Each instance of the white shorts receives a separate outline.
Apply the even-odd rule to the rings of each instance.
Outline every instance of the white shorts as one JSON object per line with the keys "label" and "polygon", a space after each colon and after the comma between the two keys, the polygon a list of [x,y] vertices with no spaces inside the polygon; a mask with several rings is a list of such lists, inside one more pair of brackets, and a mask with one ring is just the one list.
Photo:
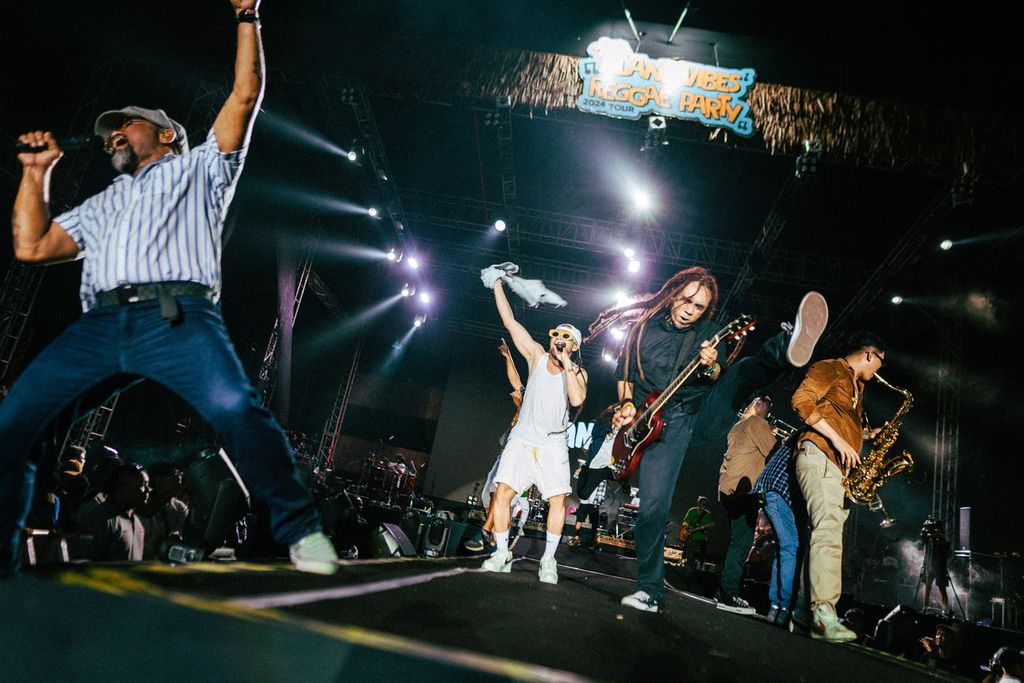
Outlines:
{"label": "white shorts", "polygon": [[567,446],[561,443],[539,447],[534,446],[519,438],[510,438],[501,456],[497,472],[494,478],[495,483],[504,483],[520,494],[535,484],[542,498],[546,500],[557,495],[571,493],[571,479]]}

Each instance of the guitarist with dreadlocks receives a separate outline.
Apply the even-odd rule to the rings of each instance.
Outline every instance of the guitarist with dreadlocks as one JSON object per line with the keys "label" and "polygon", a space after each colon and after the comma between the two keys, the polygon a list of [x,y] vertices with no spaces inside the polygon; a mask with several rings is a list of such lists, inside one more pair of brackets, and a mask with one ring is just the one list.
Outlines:
{"label": "guitarist with dreadlocks", "polygon": [[[630,421],[636,413],[634,396],[639,403],[650,392],[663,390],[675,376],[677,369],[698,355],[704,367],[699,379],[683,386],[663,409],[662,416],[665,425],[660,440],[647,447],[639,472],[640,507],[634,532],[638,564],[637,591],[622,599],[622,604],[642,610],[656,612],[664,591],[664,530],[681,464],[689,442],[702,397],[721,372],[717,349],[707,343],[717,330],[712,319],[719,298],[716,279],[703,267],[692,267],[679,272],[667,281],[658,292],[636,307],[638,314],[627,335],[617,371],[619,407],[613,419],[613,427],[617,428]],[[627,312],[620,308],[602,314],[591,328],[592,336],[601,330],[608,316]]]}
{"label": "guitarist with dreadlocks", "polygon": [[711,321],[718,303],[718,286],[715,277],[704,267],[694,266],[675,273],[656,293],[626,305],[604,311],[590,327],[588,341],[614,325],[630,325],[617,370],[619,403],[613,421],[613,429],[628,425],[637,414],[637,406],[650,392],[662,392],[685,366],[698,359],[704,368],[680,387],[663,407],[661,417],[665,424],[659,439],[645,448],[639,471],[640,506],[635,533],[638,564],[637,591],[623,598],[621,604],[644,611],[657,612],[664,593],[664,531],[681,465],[700,417],[700,430],[710,439],[731,426],[736,402],[775,379],[791,367],[806,365],[827,321],[827,307],[821,294],[809,293],[801,303],[795,326],[784,327],[783,333],[767,341],[757,353],[726,370],[718,360],[718,350],[710,342],[719,326]]}
{"label": "guitarist with dreadlocks", "polygon": [[549,331],[548,349],[533,340],[525,327],[515,319],[501,279],[482,275],[485,285],[493,288],[498,312],[517,349],[528,362],[529,374],[519,418],[510,434],[494,478],[497,488],[494,497],[494,536],[497,549],[483,564],[484,571],[510,572],[512,558],[508,546],[511,499],[534,484],[549,505],[545,551],[540,563],[539,578],[541,582],[556,584],[558,580],[555,552],[560,541],[565,519],[565,495],[571,492],[571,475],[566,434],[569,423],[569,409],[581,407],[586,397],[588,374],[571,359],[581,345],[582,335],[574,325],[562,324]]}

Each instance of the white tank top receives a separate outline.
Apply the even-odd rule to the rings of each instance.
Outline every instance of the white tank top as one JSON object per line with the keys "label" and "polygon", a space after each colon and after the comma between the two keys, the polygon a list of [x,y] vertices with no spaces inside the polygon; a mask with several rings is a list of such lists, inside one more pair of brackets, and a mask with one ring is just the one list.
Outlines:
{"label": "white tank top", "polygon": [[518,420],[511,432],[510,438],[517,437],[534,446],[541,446],[557,444],[566,444],[568,420],[568,397],[564,372],[550,373],[547,366],[549,354],[545,353],[536,362],[529,376]]}

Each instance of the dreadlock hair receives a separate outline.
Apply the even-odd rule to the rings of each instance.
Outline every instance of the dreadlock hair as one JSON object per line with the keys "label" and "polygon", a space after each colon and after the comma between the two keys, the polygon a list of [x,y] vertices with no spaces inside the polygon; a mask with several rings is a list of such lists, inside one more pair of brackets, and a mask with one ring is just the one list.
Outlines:
{"label": "dreadlock hair", "polygon": [[622,351],[624,355],[623,378],[628,377],[631,363],[635,361],[640,377],[645,378],[639,355],[639,347],[648,322],[662,311],[670,307],[686,286],[696,282],[706,288],[709,294],[709,304],[703,316],[709,318],[715,314],[718,300],[718,287],[716,279],[705,267],[695,266],[679,271],[666,281],[657,292],[644,296],[632,303],[619,307],[614,307],[604,310],[589,327],[586,343],[614,324],[622,322],[630,325]]}

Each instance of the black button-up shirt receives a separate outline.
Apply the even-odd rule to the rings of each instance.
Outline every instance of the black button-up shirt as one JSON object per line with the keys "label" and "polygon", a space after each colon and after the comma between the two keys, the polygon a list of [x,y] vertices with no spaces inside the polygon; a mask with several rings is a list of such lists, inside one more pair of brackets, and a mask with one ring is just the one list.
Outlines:
{"label": "black button-up shirt", "polygon": [[[661,391],[676,377],[676,362],[681,346],[688,336],[694,338],[687,356],[679,365],[679,370],[699,355],[701,342],[708,340],[718,331],[719,326],[711,320],[700,320],[687,328],[677,329],[666,316],[648,323],[640,343],[640,357],[644,374],[641,380],[635,357],[630,358],[629,375],[624,379],[634,384],[634,402],[640,403],[653,391]],[[698,411],[701,399],[709,387],[709,382],[698,373],[692,376],[676,393],[665,406],[665,411],[681,408],[686,415]],[[616,377],[620,379],[624,377],[624,354],[619,360]]]}

